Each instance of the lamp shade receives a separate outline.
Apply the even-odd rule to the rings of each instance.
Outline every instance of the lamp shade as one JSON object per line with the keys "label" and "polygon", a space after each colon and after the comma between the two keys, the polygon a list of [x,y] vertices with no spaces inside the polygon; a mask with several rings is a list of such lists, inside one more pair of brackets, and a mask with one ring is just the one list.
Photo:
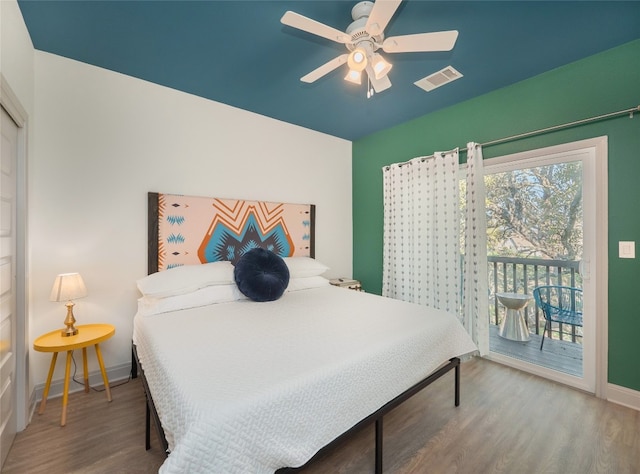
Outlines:
{"label": "lamp shade", "polygon": [[345,80],[354,84],[361,84],[361,71],[350,70],[349,71],[345,77]]}
{"label": "lamp shade", "polygon": [[386,75],[391,69],[392,65],[385,60],[379,53],[375,53],[372,66],[376,79],[380,79]]}
{"label": "lamp shade", "polygon": [[357,71],[361,72],[366,68],[367,64],[367,55],[365,50],[361,48],[355,48],[349,55],[347,61],[349,69],[353,71]]}
{"label": "lamp shade", "polygon": [[50,301],[60,302],[61,301],[68,301],[86,296],[87,294],[87,290],[80,274],[78,273],[66,273],[57,275],[53,285],[50,297]]}

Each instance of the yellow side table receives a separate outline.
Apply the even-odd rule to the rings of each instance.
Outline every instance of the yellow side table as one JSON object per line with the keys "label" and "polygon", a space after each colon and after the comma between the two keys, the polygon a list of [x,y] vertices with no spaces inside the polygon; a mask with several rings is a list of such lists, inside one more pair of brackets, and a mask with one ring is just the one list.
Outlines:
{"label": "yellow side table", "polygon": [[72,354],[75,349],[82,349],[85,392],[88,393],[90,389],[89,385],[86,347],[94,345],[102,376],[104,382],[106,395],[109,403],[112,399],[109,384],[100,349],[99,344],[115,335],[115,326],[108,324],[89,324],[77,326],[78,334],[71,336],[63,337],[59,329],[38,337],[34,342],[34,350],[42,352],[53,352],[51,363],[38,414],[44,413],[51,382],[57,359],[58,352],[67,351],[66,365],[62,406],[61,426],[65,426]]}

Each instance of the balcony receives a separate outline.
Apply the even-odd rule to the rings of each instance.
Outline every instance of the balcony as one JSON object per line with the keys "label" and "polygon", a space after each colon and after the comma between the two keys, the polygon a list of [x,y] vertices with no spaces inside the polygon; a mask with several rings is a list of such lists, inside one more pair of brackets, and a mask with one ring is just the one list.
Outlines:
{"label": "balcony", "polygon": [[489,291],[490,351],[554,370],[581,377],[583,372],[582,365],[582,328],[553,323],[551,338],[547,333],[542,352],[540,346],[545,320],[542,312],[532,300],[523,310],[531,337],[528,342],[511,341],[498,336],[498,328],[506,311],[496,298],[496,293],[511,292],[531,295],[535,287],[545,285],[556,285],[582,287],[582,281],[579,271],[579,262],[508,257],[488,256]]}

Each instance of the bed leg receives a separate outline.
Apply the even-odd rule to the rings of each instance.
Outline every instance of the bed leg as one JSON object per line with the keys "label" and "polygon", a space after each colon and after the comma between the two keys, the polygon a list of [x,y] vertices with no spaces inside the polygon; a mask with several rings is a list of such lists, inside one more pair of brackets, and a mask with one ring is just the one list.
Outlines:
{"label": "bed leg", "polygon": [[380,417],[376,419],[375,426],[375,474],[382,474],[383,458],[383,419],[381,415]]}
{"label": "bed leg", "polygon": [[454,403],[457,408],[460,404],[460,362],[459,360],[457,364],[455,367],[455,397]]}
{"label": "bed leg", "polygon": [[133,347],[132,346],[131,363],[131,378],[133,379],[137,378],[138,374],[138,368],[136,359]]}
{"label": "bed leg", "polygon": [[146,415],[145,436],[145,448],[147,451],[151,449],[150,434],[150,409],[149,402],[150,401],[146,400]]}

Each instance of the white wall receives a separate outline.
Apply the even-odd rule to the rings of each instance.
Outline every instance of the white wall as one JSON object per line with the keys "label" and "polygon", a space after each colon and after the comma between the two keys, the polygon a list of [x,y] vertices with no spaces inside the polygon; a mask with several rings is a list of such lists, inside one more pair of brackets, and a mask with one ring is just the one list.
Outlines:
{"label": "white wall", "polygon": [[0,70],[29,116],[33,115],[34,89],[34,50],[16,0],[0,0]]}
{"label": "white wall", "polygon": [[[65,313],[64,305],[47,301],[56,273],[80,271],[90,294],[77,302],[74,312],[79,323],[106,322],[116,325],[116,337],[102,345],[107,368],[129,363],[132,322],[138,295],[134,281],[147,273],[147,191],[317,204],[316,257],[332,268],[327,276],[352,275],[351,162],[351,142],[325,135],[48,53],[35,52],[35,81],[36,131],[29,175],[31,272],[31,339],[61,326]],[[32,372],[36,384],[45,381],[50,356],[32,352]],[[62,366],[53,379],[63,378]]]}

